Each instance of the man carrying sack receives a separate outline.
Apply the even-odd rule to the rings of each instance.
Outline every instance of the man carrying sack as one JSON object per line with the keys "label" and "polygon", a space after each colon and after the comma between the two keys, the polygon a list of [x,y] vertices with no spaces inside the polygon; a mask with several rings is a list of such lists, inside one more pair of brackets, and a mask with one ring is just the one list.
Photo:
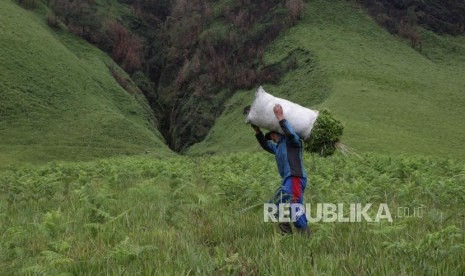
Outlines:
{"label": "man carrying sack", "polygon": [[[258,126],[251,124],[256,133],[256,137],[262,148],[268,152],[275,155],[275,157],[279,173],[282,178],[282,185],[279,192],[280,195],[277,204],[288,203],[300,204],[303,206],[303,200],[307,179],[307,175],[302,161],[303,151],[303,143],[300,137],[296,133],[288,121],[284,118],[282,105],[276,104],[273,108],[274,113],[284,134],[283,135],[275,131],[268,132],[265,136]],[[305,212],[303,208],[299,208],[297,212],[293,213],[292,220],[296,230],[300,234],[311,235],[310,227],[308,227]],[[290,222],[281,222],[279,225],[280,230],[285,234],[292,234],[292,228]]]}

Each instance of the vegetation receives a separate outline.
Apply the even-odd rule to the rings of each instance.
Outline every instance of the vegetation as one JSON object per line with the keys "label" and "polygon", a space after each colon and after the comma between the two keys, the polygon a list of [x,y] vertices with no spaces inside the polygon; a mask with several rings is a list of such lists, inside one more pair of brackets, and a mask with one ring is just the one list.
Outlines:
{"label": "vegetation", "polygon": [[[184,157],[159,159],[139,158],[117,158],[88,163],[52,163],[46,166],[20,169],[12,167],[0,175],[0,270],[5,274],[47,275],[64,273],[79,274],[242,274],[251,275],[292,273],[310,275],[349,273],[361,275],[438,274],[456,275],[465,269],[465,238],[463,214],[465,198],[465,164],[446,159],[427,157],[395,157],[373,154],[350,158],[337,155],[326,158],[306,158],[304,163],[309,173],[309,183],[306,190],[306,201],[311,204],[324,203],[362,203],[387,203],[394,222],[316,223],[310,224],[315,234],[310,238],[295,236],[281,236],[275,224],[263,222],[263,208],[261,203],[266,202],[280,182],[278,174],[269,172],[275,170],[274,160],[266,153],[253,154],[242,153],[192,159]],[[372,216],[378,209],[372,207],[368,215]]]}
{"label": "vegetation", "polygon": [[[285,75],[277,85],[264,85],[265,90],[275,95],[317,110],[328,108],[333,112],[335,117],[344,123],[344,144],[360,152],[368,151],[395,154],[413,154],[436,155],[463,159],[465,153],[463,149],[465,130],[461,126],[465,119],[463,89],[465,85],[465,56],[465,37],[440,36],[421,28],[423,39],[422,53],[412,50],[408,41],[393,36],[381,28],[362,10],[350,3],[342,1],[313,1],[307,7],[306,14],[298,24],[277,38],[266,50],[265,59],[266,64],[275,63],[296,50],[300,53],[295,70]],[[226,104],[225,109],[204,141],[190,148],[187,153],[195,155],[259,150],[251,129],[244,122],[242,111],[243,107],[251,104],[254,96],[254,89],[237,92]]]}
{"label": "vegetation", "polygon": [[119,155],[143,154],[146,150],[160,154],[169,154],[169,150],[164,143],[163,138],[154,126],[155,118],[142,94],[130,80],[127,81],[132,90],[131,94],[121,88],[112,76],[109,67],[124,79],[130,79],[109,57],[82,40],[62,31],[52,32],[40,16],[21,8],[10,1],[1,1],[0,6],[1,25],[0,30],[0,81],[0,168],[4,168],[13,163],[41,163],[52,160],[84,160]]}
{"label": "vegetation", "polygon": [[[136,80],[137,84],[148,100],[158,119],[158,125],[168,144],[174,151],[180,151],[194,143],[202,140],[222,110],[225,100],[238,89],[251,88],[257,83],[276,83],[284,73],[292,69],[288,62],[264,66],[262,59],[265,47],[283,30],[295,24],[305,10],[304,0],[268,1],[199,1],[172,0],[168,1],[145,1],[133,0],[105,2],[99,1],[41,0],[50,11],[46,21],[50,26],[56,28],[62,23],[67,30],[85,39],[110,54],[115,61]],[[40,6],[38,1],[33,5],[19,3],[28,8]]]}
{"label": "vegetation", "polygon": [[457,35],[465,33],[465,5],[464,1],[450,0],[445,1],[431,0],[386,1],[382,0],[371,1],[361,0],[355,0],[365,7],[368,12],[374,19],[379,24],[388,30],[390,33],[399,35],[410,40],[412,48],[422,51],[422,36],[420,26],[440,34],[448,34]]}
{"label": "vegetation", "polygon": [[[306,3],[297,0],[275,1],[165,1],[127,0],[121,1],[17,0],[19,4],[33,11],[24,10],[9,0],[0,2],[0,231],[0,272],[6,275],[195,274],[274,275],[293,274],[416,275],[458,275],[465,270],[465,202],[464,119],[465,37],[439,36],[419,19],[405,25],[404,31],[416,30],[422,36],[421,51],[411,50],[411,41],[389,34],[353,2],[316,0]],[[273,157],[261,150],[250,127],[243,122],[242,108],[252,102],[254,88],[263,82],[272,94],[320,110],[324,124],[329,121],[337,133],[343,130],[324,109],[329,108],[344,124],[344,142],[360,154],[346,156],[336,153],[326,158],[306,154],[303,161],[309,175],[305,198],[307,203],[343,203],[346,218],[351,203],[387,204],[394,222],[312,223],[313,237],[282,236],[274,224],[263,222],[263,205],[281,183]],[[205,140],[187,149],[187,157],[170,152],[156,126],[161,126],[172,148],[181,149],[208,133]],[[437,18],[438,3],[433,1],[426,18]],[[406,1],[391,1],[394,7],[405,4],[407,14],[413,15]],[[452,7],[455,1],[444,1],[444,7]],[[94,42],[109,55],[89,45]],[[370,216],[377,212],[375,207],[368,212]],[[421,10],[413,9],[418,19]],[[316,128],[313,138],[320,136]]]}
{"label": "vegetation", "polygon": [[363,5],[378,23],[385,27],[392,33],[402,32],[402,29],[406,27],[405,23],[411,27],[419,25],[440,34],[451,34],[453,35],[464,34],[465,30],[465,2],[457,0],[448,0],[444,1],[434,0],[419,0],[395,1],[377,0],[373,1],[363,0],[355,0]]}
{"label": "vegetation", "polygon": [[[159,71],[159,77],[156,82],[159,101],[164,108],[164,112],[160,115],[163,132],[171,148],[178,152],[203,139],[224,107],[224,102],[238,89],[249,89],[262,82],[273,83],[277,82],[283,73],[293,68],[289,61],[265,67],[262,59],[265,47],[285,29],[295,23],[304,6],[290,14],[283,1],[245,1],[174,1],[169,19],[164,23],[167,32],[166,42],[160,50],[164,53],[161,59],[163,63]],[[292,4],[299,1],[286,1]]]}
{"label": "vegetation", "polygon": [[311,136],[307,140],[305,144],[305,149],[312,153],[316,153],[321,156],[328,156],[333,155],[336,151],[337,147],[340,142],[343,132],[344,127],[341,121],[337,120],[331,112],[327,109],[321,110],[312,130]]}
{"label": "vegetation", "polygon": [[[194,143],[202,141],[224,109],[225,103],[237,90],[254,88],[261,84],[282,85],[282,75],[297,68],[298,58],[282,59],[266,58],[267,48],[276,38],[290,27],[298,24],[297,29],[307,28],[302,33],[301,42],[312,37],[312,30],[318,30],[324,22],[313,18],[324,18],[319,14],[313,13],[321,7],[328,20],[333,15],[354,26],[360,26],[358,19],[350,20],[357,11],[353,2],[360,3],[373,18],[390,32],[408,40],[409,44],[430,59],[435,54],[430,47],[442,40],[444,44],[443,50],[464,56],[460,41],[450,42],[436,36],[433,32],[457,35],[463,33],[465,7],[461,1],[452,0],[444,1],[429,0],[425,1],[357,1],[347,2],[339,1],[329,4],[324,1],[306,3],[301,0],[271,1],[187,1],[183,0],[147,1],[133,0],[105,1],[35,0],[19,2],[27,8],[38,7],[44,3],[49,11],[48,21],[51,26],[61,26],[91,42],[106,52],[129,73],[137,86],[142,90],[157,118],[156,122],[170,148],[181,152]],[[335,31],[325,25],[320,45],[330,45],[335,42],[351,38],[351,32],[339,36],[329,35]],[[318,58],[319,51],[308,44],[280,51],[292,57],[292,50],[315,54],[306,57]],[[357,33],[367,40],[361,44],[370,47],[383,47],[375,44],[370,33]],[[351,56],[350,50],[360,48],[359,44],[355,43],[338,52],[346,52],[346,58]],[[121,85],[127,89],[125,82],[117,75],[113,74]],[[413,62],[410,66],[414,69],[426,65]],[[341,21],[335,21],[331,25],[342,27]],[[345,14],[340,12],[340,5],[346,8]],[[369,26],[365,20],[363,26]]]}

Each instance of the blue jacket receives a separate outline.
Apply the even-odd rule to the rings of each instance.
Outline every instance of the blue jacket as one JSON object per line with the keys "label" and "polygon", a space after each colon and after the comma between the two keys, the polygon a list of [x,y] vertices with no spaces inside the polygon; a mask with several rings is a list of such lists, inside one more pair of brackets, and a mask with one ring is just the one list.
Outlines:
{"label": "blue jacket", "polygon": [[276,144],[274,142],[266,140],[262,132],[255,135],[257,139],[263,149],[275,155],[276,160],[279,173],[283,179],[283,180],[290,176],[295,176],[304,178],[308,177],[303,166],[302,157],[303,144],[299,136],[295,132],[287,120],[283,119],[279,123],[285,135],[281,135],[280,141]]}

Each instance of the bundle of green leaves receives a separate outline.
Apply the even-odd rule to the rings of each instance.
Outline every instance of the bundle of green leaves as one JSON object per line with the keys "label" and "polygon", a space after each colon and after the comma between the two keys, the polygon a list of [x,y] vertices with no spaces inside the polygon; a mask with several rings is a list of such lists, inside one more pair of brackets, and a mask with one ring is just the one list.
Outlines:
{"label": "bundle of green leaves", "polygon": [[314,125],[313,129],[309,138],[305,142],[305,149],[309,152],[316,153],[324,157],[333,155],[337,148],[338,143],[339,143],[343,133],[344,127],[341,121],[337,120],[331,112],[327,109],[324,109],[319,112],[319,115]]}

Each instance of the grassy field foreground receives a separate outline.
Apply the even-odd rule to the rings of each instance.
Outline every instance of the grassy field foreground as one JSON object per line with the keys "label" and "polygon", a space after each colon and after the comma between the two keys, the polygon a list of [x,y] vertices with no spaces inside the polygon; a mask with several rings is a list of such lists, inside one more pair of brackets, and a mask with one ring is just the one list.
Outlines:
{"label": "grassy field foreground", "polygon": [[[143,158],[120,158],[85,163],[51,164],[41,167],[16,169],[12,167],[0,174],[0,271],[5,274],[55,275],[59,273],[95,275],[134,274],[153,275],[219,274],[230,273],[248,275],[270,274],[283,275],[287,273],[311,275],[408,275],[421,274],[458,275],[465,270],[465,220],[463,213],[465,202],[465,165],[451,160],[429,157],[394,157],[382,155],[340,156],[325,159],[308,157],[304,160],[310,176],[306,194],[307,203],[373,203],[374,207],[381,203],[387,203],[394,222],[312,223],[314,234],[311,238],[296,236],[282,236],[273,224],[263,222],[263,208],[259,204],[268,200],[280,182],[271,155],[261,154],[236,154],[197,158],[178,157],[162,160]],[[422,215],[413,215],[413,210],[422,207]],[[405,208],[409,208],[410,216],[405,214]]]}

